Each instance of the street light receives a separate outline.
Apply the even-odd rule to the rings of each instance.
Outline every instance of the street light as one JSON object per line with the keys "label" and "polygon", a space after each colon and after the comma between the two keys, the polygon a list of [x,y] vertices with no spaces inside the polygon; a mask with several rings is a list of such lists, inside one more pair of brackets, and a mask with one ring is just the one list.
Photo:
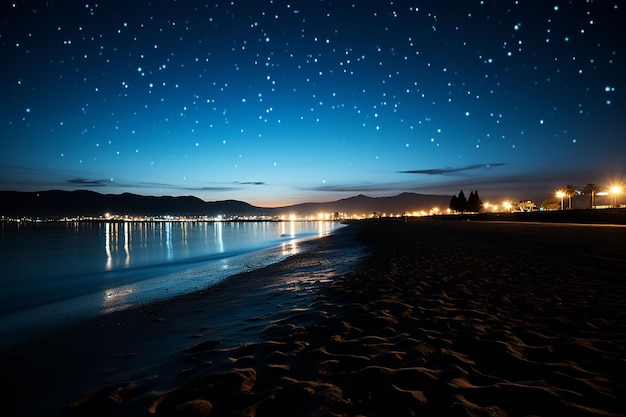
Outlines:
{"label": "street light", "polygon": [[618,194],[620,194],[622,190],[621,187],[617,186],[613,186],[611,189],[611,193],[614,194],[614,207],[617,207],[617,198]]}
{"label": "street light", "polygon": [[566,195],[564,191],[560,190],[559,189],[556,193],[556,197],[561,199],[561,210],[563,210],[564,209],[563,204],[564,206],[563,200]]}

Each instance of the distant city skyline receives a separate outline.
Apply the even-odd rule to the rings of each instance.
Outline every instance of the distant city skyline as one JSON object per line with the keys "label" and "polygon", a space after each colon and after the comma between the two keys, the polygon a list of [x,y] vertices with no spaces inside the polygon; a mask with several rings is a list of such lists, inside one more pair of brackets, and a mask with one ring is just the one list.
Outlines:
{"label": "distant city skyline", "polygon": [[607,188],[626,181],[626,133],[624,1],[521,2],[517,1],[335,2],[218,1],[212,2],[44,2],[24,0],[0,5],[0,97],[0,190],[32,191],[85,189],[112,194],[127,192],[146,195],[194,195],[206,201],[234,199],[265,207],[336,200],[356,195],[391,196],[404,192],[449,195],[477,190],[483,200],[542,200],[570,183],[582,190],[588,182]]}

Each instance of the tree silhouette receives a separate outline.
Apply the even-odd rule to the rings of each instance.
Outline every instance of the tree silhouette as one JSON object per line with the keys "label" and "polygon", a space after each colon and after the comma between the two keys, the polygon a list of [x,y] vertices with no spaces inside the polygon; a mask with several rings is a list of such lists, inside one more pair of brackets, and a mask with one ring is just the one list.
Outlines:
{"label": "tree silhouette", "polygon": [[568,184],[563,190],[563,191],[568,198],[569,205],[569,209],[573,208],[572,207],[572,196],[574,196],[575,195],[577,191],[575,186],[571,185]]}
{"label": "tree silhouette", "polygon": [[467,211],[472,212],[479,212],[483,204],[478,194],[477,190],[472,192],[471,192],[469,197],[467,201]]}
{"label": "tree silhouette", "polygon": [[471,212],[475,211],[473,209],[472,211],[471,204],[475,203],[474,202],[474,193],[475,192],[471,191],[469,196],[467,200],[466,211]]}
{"label": "tree silhouette", "polygon": [[467,200],[464,194],[463,190],[461,190],[458,196],[458,207],[459,207],[458,211],[463,212],[465,212],[467,208]]}
{"label": "tree silhouette", "polygon": [[598,192],[602,190],[601,189],[600,187],[593,183],[588,183],[583,190],[584,195],[585,194],[591,194],[591,208],[595,208],[595,197]]}
{"label": "tree silhouette", "polygon": [[464,212],[468,210],[468,202],[465,196],[463,191],[461,190],[458,196],[454,195],[451,199],[450,204],[450,209],[456,212]]}
{"label": "tree silhouette", "polygon": [[455,195],[453,195],[450,201],[449,208],[453,211],[457,211],[458,205],[458,197]]}

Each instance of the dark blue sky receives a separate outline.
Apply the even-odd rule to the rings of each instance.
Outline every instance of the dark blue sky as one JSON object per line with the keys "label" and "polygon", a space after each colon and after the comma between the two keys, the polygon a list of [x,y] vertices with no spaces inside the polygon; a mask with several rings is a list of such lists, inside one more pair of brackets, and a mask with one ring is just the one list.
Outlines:
{"label": "dark blue sky", "polygon": [[393,195],[403,191],[449,194],[477,189],[483,199],[541,199],[569,183],[581,188],[590,182],[603,186],[626,180],[626,126],[624,1],[312,1],[212,1],[88,1],[3,1],[0,31],[0,139],[0,188],[14,190],[89,189],[105,193],[131,192],[152,195],[195,195],[206,200],[238,199],[261,205],[332,200],[361,193],[372,196]]}

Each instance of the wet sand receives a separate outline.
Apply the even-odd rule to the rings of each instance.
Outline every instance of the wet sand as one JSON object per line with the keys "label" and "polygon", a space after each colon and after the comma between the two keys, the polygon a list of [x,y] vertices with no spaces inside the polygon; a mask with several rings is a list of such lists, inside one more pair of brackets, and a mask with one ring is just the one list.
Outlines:
{"label": "wet sand", "polygon": [[282,263],[233,278],[217,288],[114,315],[1,355],[4,393],[8,415],[245,416],[555,416],[626,416],[626,227],[421,220],[409,222],[382,220],[361,222],[320,241],[315,251],[296,255]]}

